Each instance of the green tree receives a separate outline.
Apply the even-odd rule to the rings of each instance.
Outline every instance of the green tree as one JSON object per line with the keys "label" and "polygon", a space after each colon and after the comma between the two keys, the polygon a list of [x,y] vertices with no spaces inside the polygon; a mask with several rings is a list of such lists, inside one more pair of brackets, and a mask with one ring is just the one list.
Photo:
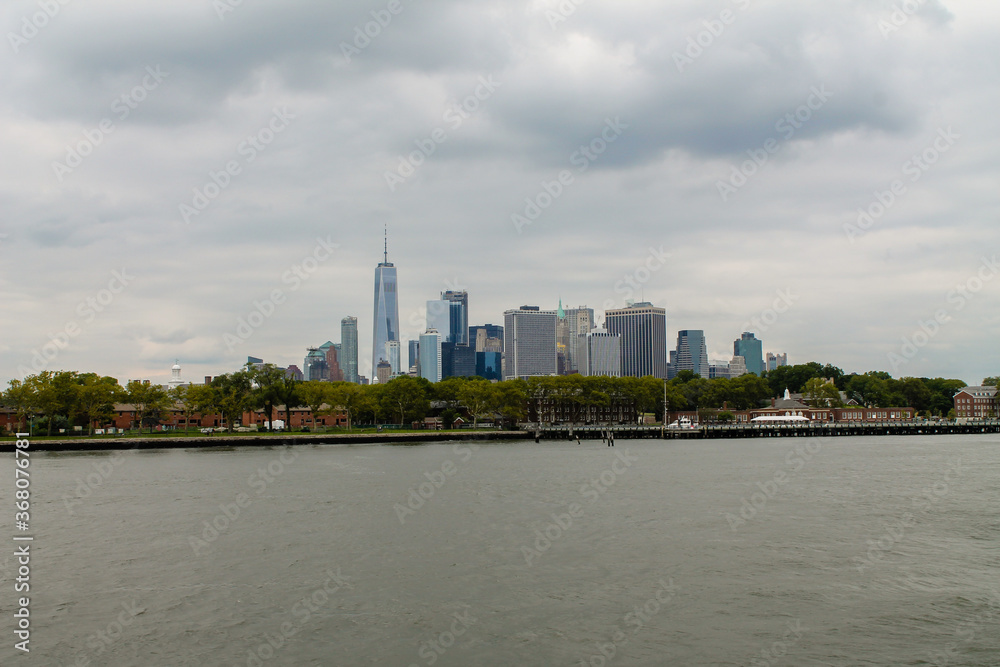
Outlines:
{"label": "green tree", "polygon": [[498,411],[506,423],[515,423],[526,418],[525,408],[528,398],[528,387],[526,381],[521,379],[517,379],[498,383],[497,387],[498,395]]}
{"label": "green tree", "polygon": [[381,402],[387,414],[391,414],[394,418],[398,417],[399,425],[405,425],[409,421],[423,419],[426,415],[430,408],[429,397],[431,393],[431,384],[426,379],[407,376],[400,376],[381,386]]}
{"label": "green tree", "polygon": [[363,388],[359,385],[348,382],[336,382],[331,384],[329,391],[329,399],[332,405],[343,411],[347,417],[347,428],[350,432],[355,417],[361,410],[365,399]]}
{"label": "green tree", "polygon": [[495,384],[483,379],[466,381],[458,391],[457,396],[458,401],[465,407],[473,418],[475,428],[481,418],[485,418],[497,412],[499,405],[500,394]]}
{"label": "green tree", "polygon": [[159,385],[153,384],[147,381],[132,380],[127,383],[124,395],[125,401],[132,405],[137,416],[139,432],[141,433],[143,425],[147,417],[158,416],[160,412],[168,408],[170,401],[166,391]]}
{"label": "green tree", "polygon": [[835,384],[831,382],[827,382],[822,378],[817,377],[808,379],[804,387],[804,398],[806,403],[813,407],[840,407],[842,403],[839,392]]}
{"label": "green tree", "polygon": [[274,410],[276,404],[280,404],[281,398],[281,389],[286,378],[285,370],[269,363],[257,366],[248,363],[246,369],[251,379],[252,385],[251,405],[254,409],[263,408],[270,431],[274,420]]}
{"label": "green tree", "polygon": [[328,382],[315,380],[302,383],[299,389],[299,395],[300,399],[309,409],[313,419],[313,425],[316,429],[321,416],[328,413],[331,409],[329,403],[333,400],[331,395],[332,385]]}
{"label": "green tree", "polygon": [[252,404],[252,384],[251,375],[244,369],[235,372],[218,376],[212,380],[214,407],[223,417],[226,422],[227,431],[232,432],[236,422],[242,418],[243,413],[249,409]]}
{"label": "green tree", "polygon": [[995,387],[1000,386],[1000,377],[993,376],[995,377],[987,377],[982,380],[982,386],[990,386]]}
{"label": "green tree", "polygon": [[2,397],[4,405],[14,410],[18,421],[18,431],[22,433],[26,427],[30,430],[31,419],[36,415],[39,408],[36,385],[29,379],[21,380],[14,379],[9,382],[8,389],[4,392]]}
{"label": "green tree", "polygon": [[95,421],[110,421],[113,417],[115,403],[122,399],[125,393],[115,378],[109,377],[101,377],[94,373],[87,373],[77,377],[80,386],[78,392],[78,403],[80,411],[86,416],[88,424],[88,435],[93,435],[93,428]]}

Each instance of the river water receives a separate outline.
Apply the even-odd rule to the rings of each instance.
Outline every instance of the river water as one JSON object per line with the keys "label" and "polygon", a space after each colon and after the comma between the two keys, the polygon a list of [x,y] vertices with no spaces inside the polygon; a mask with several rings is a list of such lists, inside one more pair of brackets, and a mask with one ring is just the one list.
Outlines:
{"label": "river water", "polygon": [[[30,656],[14,650],[14,541],[0,553],[2,572],[0,665],[595,665],[1000,665],[1000,436],[971,436],[663,441],[572,442],[332,446],[32,454]],[[6,454],[0,462],[0,499],[13,529],[13,459]]]}

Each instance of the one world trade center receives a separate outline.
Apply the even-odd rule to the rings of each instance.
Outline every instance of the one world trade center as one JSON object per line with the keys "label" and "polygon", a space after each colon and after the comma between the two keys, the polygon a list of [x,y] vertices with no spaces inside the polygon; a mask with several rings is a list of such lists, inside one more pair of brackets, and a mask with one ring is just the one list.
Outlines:
{"label": "one world trade center", "polygon": [[387,359],[386,342],[399,340],[399,326],[397,280],[396,267],[387,260],[387,235],[386,235],[384,255],[384,261],[377,266],[375,272],[372,364],[371,379],[377,378],[376,369],[380,359]]}

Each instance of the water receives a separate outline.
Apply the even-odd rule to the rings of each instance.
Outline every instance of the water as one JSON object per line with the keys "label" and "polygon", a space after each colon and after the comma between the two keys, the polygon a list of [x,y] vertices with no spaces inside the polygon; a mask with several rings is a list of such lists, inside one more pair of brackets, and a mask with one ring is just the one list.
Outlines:
{"label": "water", "polygon": [[[972,436],[685,441],[618,441],[614,450],[597,442],[395,446],[380,445],[32,455],[31,653],[24,664],[43,665],[823,665],[999,665],[1000,650],[1000,437]],[[2,571],[0,664],[15,664],[11,545],[0,553]],[[12,457],[0,460],[1,505],[12,517]]]}

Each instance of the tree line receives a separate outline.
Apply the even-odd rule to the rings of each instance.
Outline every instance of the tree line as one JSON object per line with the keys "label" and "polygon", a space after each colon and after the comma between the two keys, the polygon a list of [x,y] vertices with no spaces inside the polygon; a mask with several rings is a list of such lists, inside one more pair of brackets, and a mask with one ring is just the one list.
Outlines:
{"label": "tree line", "polygon": [[[275,365],[248,366],[214,378],[209,385],[187,385],[167,390],[158,385],[132,380],[123,388],[115,378],[72,371],[46,371],[12,382],[0,396],[0,404],[13,410],[21,427],[33,423],[36,431],[49,434],[78,426],[92,434],[94,425],[113,421],[116,403],[132,404],[138,429],[155,426],[171,410],[181,411],[189,425],[194,415],[219,414],[230,431],[247,411],[262,410],[268,423],[284,417],[287,426],[291,427],[291,409],[308,406],[314,418],[335,412],[346,414],[349,429],[356,424],[409,424],[436,412],[447,425],[462,413],[474,421],[505,422],[536,421],[543,401],[562,401],[578,411],[625,401],[639,413],[650,413],[661,420],[665,412],[704,410],[746,410],[767,406],[771,398],[782,396],[785,390],[803,394],[806,403],[816,406],[842,407],[845,397],[867,407],[911,407],[926,415],[948,416],[953,407],[953,395],[967,384],[957,379],[905,377],[897,380],[881,370],[849,375],[835,366],[812,363],[780,367],[759,377],[750,373],[737,378],[706,379],[685,370],[665,383],[657,378],[554,376],[493,382],[480,378],[448,378],[434,384],[423,378],[400,376],[385,384],[361,385],[344,382],[296,381]],[[985,378],[982,384],[996,386],[998,378]]]}

